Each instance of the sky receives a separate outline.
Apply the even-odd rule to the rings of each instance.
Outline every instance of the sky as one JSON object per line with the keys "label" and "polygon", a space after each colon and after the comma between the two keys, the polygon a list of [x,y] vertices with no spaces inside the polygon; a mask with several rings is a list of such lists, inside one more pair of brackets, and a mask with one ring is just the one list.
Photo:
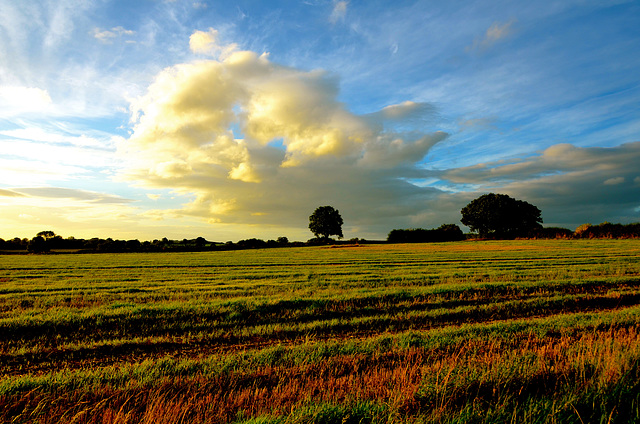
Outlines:
{"label": "sky", "polygon": [[0,238],[29,238],[46,229],[64,237],[154,240],[203,237],[222,242],[249,238],[307,240],[309,217],[318,206],[331,205],[341,212],[344,238],[384,239],[392,228],[435,228],[448,222],[460,225],[460,209],[483,193],[504,193],[539,207],[545,225],[574,229],[583,223],[640,222],[640,1],[569,0],[532,2],[519,0],[342,1],[328,0],[279,1],[157,0],[0,0]]}

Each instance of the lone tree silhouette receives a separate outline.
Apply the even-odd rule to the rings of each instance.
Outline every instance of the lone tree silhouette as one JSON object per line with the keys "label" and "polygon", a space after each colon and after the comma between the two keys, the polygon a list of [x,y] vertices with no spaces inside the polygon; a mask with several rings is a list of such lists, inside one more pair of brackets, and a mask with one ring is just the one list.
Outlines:
{"label": "lone tree silhouette", "polygon": [[473,231],[477,231],[481,237],[510,238],[525,236],[531,231],[542,227],[541,211],[535,206],[525,201],[513,199],[507,195],[490,193],[483,195],[472,201],[461,210],[462,217],[461,222]]}
{"label": "lone tree silhouette", "polygon": [[328,239],[332,235],[337,235],[340,240],[343,236],[342,230],[343,220],[338,211],[331,206],[322,206],[317,208],[309,218],[309,230],[318,238]]}

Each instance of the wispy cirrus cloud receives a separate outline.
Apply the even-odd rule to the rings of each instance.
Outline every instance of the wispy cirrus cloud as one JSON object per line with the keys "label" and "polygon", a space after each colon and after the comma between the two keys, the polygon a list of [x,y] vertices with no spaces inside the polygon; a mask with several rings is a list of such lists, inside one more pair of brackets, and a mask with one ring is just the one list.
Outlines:
{"label": "wispy cirrus cloud", "polygon": [[348,5],[348,1],[335,1],[333,9],[331,14],[329,20],[332,24],[336,24],[337,22],[344,21],[347,11]]}
{"label": "wispy cirrus cloud", "polygon": [[0,131],[0,150],[3,154],[0,158],[0,180],[5,184],[12,182],[35,185],[46,185],[55,182],[78,180],[99,174],[103,177],[113,171],[107,171],[118,165],[115,153],[115,136],[100,131],[76,129],[62,124],[47,123],[47,124],[23,120],[19,122],[24,127]]}
{"label": "wispy cirrus cloud", "polygon": [[484,51],[510,36],[514,33],[514,25],[516,21],[513,18],[511,21],[504,23],[494,22],[486,31],[482,36],[475,39],[472,44],[466,47],[465,50],[469,52],[479,51],[480,52]]}
{"label": "wispy cirrus cloud", "polygon": [[[117,26],[107,30],[107,29],[94,28],[91,32],[94,38],[98,39],[100,42],[108,44],[108,43],[112,43],[115,39],[127,36],[132,36],[136,34],[136,31],[126,29],[121,26]],[[127,37],[126,42],[132,43],[136,41],[134,41]]]}
{"label": "wispy cirrus cloud", "polygon": [[45,199],[66,199],[91,203],[94,204],[123,204],[132,203],[131,199],[124,198],[116,195],[86,190],[60,187],[28,187],[24,188],[14,188],[9,191],[18,195],[16,196]]}

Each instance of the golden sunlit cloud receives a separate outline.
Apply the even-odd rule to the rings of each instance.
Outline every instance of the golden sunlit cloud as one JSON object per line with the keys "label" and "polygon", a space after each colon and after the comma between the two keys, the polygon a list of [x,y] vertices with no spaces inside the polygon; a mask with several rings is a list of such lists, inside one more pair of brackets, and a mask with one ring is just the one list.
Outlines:
{"label": "golden sunlit cloud", "polygon": [[190,36],[189,43],[190,49],[193,53],[200,54],[211,55],[213,56],[220,55],[220,58],[226,58],[237,49],[237,44],[221,45],[218,44],[218,39],[219,35],[218,31],[212,28],[205,32],[203,31],[196,31]]}
{"label": "golden sunlit cloud", "polygon": [[212,51],[215,47],[218,34],[217,30],[211,29],[207,32],[201,31],[197,31],[193,33],[190,37],[189,45],[192,52],[197,53],[208,53]]}
{"label": "golden sunlit cloud", "polygon": [[[447,137],[445,132],[388,131],[385,126],[406,120],[423,123],[424,116],[433,113],[433,108],[422,103],[408,102],[390,106],[372,114],[358,115],[351,112],[337,99],[339,90],[337,78],[323,70],[304,71],[272,63],[266,54],[259,55],[249,51],[235,51],[217,59],[180,64],[163,70],[149,87],[147,93],[131,103],[133,134],[118,144],[118,151],[126,165],[121,177],[151,188],[169,188],[182,195],[189,195],[193,200],[179,209],[150,211],[155,217],[195,216],[216,223],[236,223],[280,226],[307,219],[309,209],[320,203],[350,204],[353,212],[379,207],[404,210],[409,216],[423,206],[421,199],[414,205],[394,205],[395,200],[409,191],[426,191],[402,180],[416,173],[416,164],[423,159],[431,147]],[[190,39],[190,49],[194,52],[228,51],[228,47],[217,45],[217,31],[211,29],[207,32],[196,31]]]}

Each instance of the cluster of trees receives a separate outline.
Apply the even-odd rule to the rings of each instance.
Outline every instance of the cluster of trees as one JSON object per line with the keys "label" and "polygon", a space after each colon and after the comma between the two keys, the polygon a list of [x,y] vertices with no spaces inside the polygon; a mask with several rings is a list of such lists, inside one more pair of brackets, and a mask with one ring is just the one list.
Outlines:
{"label": "cluster of trees", "polygon": [[614,224],[605,222],[598,225],[586,224],[581,225],[574,231],[565,228],[553,227],[542,227],[541,213],[538,208],[524,201],[513,199],[506,195],[490,193],[482,196],[472,201],[460,211],[463,217],[461,222],[466,225],[473,231],[477,231],[480,237],[493,238],[568,238],[640,238],[640,223],[624,224]]}
{"label": "cluster of trees", "polygon": [[574,237],[579,238],[640,238],[640,223],[624,224],[614,224],[607,222],[605,222],[598,225],[584,224],[577,228],[574,233]]}
{"label": "cluster of trees", "polygon": [[[472,232],[476,232],[478,237],[496,239],[533,238],[640,238],[640,223],[628,224],[612,224],[607,222],[597,225],[585,224],[572,231],[566,228],[554,227],[544,227],[540,209],[528,202],[511,198],[507,195],[490,193],[474,199],[461,210],[462,217],[461,222],[469,227]],[[437,229],[427,230],[422,229],[398,230],[392,230],[388,236],[388,242],[422,242],[462,240],[466,238],[458,227],[452,224],[446,224]]]}
{"label": "cluster of trees", "polygon": [[458,225],[452,224],[442,224],[439,228],[433,229],[424,229],[420,228],[412,229],[394,229],[388,234],[387,241],[391,243],[413,243],[436,242],[458,241],[465,240],[466,236]]}
{"label": "cluster of trees", "polygon": [[[506,195],[490,193],[482,196],[472,201],[461,210],[462,217],[461,222],[483,238],[513,238],[526,236],[533,231],[539,231],[543,229],[542,225],[541,210],[527,202],[514,199]],[[417,242],[439,242],[464,240],[466,237],[460,228],[454,224],[445,224],[436,229],[427,230],[423,229],[393,230],[389,233],[387,241],[396,243]]]}

